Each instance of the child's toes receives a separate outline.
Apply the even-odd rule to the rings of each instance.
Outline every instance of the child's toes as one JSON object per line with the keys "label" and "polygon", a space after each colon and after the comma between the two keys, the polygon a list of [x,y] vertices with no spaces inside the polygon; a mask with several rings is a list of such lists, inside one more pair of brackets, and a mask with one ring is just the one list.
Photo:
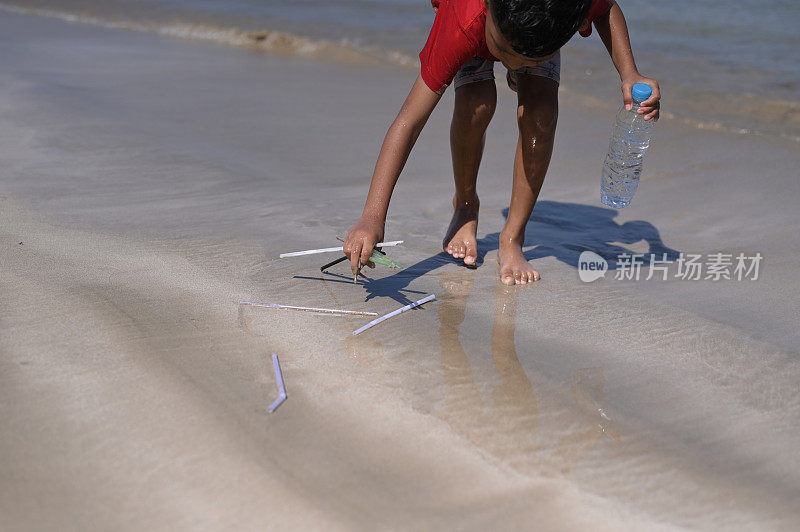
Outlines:
{"label": "child's toes", "polygon": [[464,263],[468,265],[474,265],[477,259],[477,245],[473,242],[468,242],[466,248],[465,254]]}

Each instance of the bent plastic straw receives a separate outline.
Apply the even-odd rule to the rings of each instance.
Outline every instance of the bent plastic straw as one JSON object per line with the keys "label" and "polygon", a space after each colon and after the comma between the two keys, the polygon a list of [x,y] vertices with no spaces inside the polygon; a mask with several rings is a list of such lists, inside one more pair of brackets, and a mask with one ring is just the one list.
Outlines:
{"label": "bent plastic straw", "polygon": [[281,370],[279,362],[277,355],[273,353],[272,356],[273,364],[276,376],[276,380],[278,385],[279,392],[279,396],[272,404],[269,408],[270,413],[275,411],[282,402],[286,400],[287,396],[285,389]]}
{"label": "bent plastic straw", "polygon": [[352,335],[358,335],[368,329],[390,318],[421,305],[436,298],[435,295],[432,294],[420,300],[400,308],[392,312],[370,322],[357,330],[353,331]]}
{"label": "bent plastic straw", "polygon": [[344,315],[378,316],[377,312],[345,310],[304,307],[284,305],[273,303],[262,303],[247,301],[239,301],[239,304],[243,304],[248,305],[267,308],[271,308],[285,310],[292,310],[310,312],[329,314]]}
{"label": "bent plastic straw", "polygon": [[[343,251],[343,247],[339,247],[315,249],[295,252],[293,252],[280,254],[279,258],[283,258],[307,255],[322,253],[332,252]],[[405,241],[393,241],[389,242],[382,242],[374,245],[376,247],[387,247],[396,246],[401,244]]]}

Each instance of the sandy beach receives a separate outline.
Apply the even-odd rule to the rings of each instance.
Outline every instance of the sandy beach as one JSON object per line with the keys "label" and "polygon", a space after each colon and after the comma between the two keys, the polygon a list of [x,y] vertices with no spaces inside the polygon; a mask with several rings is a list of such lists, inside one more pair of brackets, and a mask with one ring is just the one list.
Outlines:
{"label": "sandy beach", "polygon": [[[357,286],[344,263],[321,275],[318,267],[336,254],[280,259],[279,253],[333,246],[359,216],[382,137],[418,73],[412,68],[266,52],[0,11],[0,485],[0,530],[526,529],[533,530],[797,530],[800,526],[800,327],[799,145],[791,139],[703,130],[669,118],[659,121],[636,199],[620,212],[599,203],[600,171],[616,106],[616,87],[601,88],[591,101],[563,86],[554,158],[527,232],[526,252],[543,279],[526,287],[501,286],[496,269],[497,240],[510,194],[513,151],[517,138],[514,94],[499,84],[498,110],[489,130],[481,174],[480,267],[466,270],[440,251],[453,193],[448,133],[453,96],[450,90],[426,126],[397,187],[386,228],[386,239],[406,241],[389,253],[405,270],[372,269]],[[588,249],[608,258],[624,253],[762,255],[758,279],[680,280],[671,262],[668,279],[616,280],[613,271],[591,284],[578,279],[578,255]],[[350,334],[370,318],[327,316],[238,305],[241,300],[386,313],[431,293],[438,299],[355,337]],[[271,415],[267,409],[277,395],[270,353],[280,356],[289,399]]]}

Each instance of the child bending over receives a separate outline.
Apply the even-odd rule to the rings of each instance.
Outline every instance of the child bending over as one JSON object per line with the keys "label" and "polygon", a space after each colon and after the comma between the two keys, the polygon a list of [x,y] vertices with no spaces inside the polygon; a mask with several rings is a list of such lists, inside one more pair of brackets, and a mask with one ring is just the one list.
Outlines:
{"label": "child bending over", "polygon": [[345,239],[344,250],[355,273],[363,265],[373,266],[370,260],[374,245],[383,239],[385,222],[392,191],[415,142],[446,87],[452,82],[455,88],[455,102],[450,137],[455,184],[454,213],[443,242],[443,250],[470,266],[477,261],[477,228],[479,204],[476,183],[487,128],[496,107],[496,90],[492,65],[499,60],[506,68],[508,85],[517,93],[519,137],[514,160],[513,186],[507,221],[500,234],[498,257],[501,282],[508,285],[537,281],[540,277],[523,256],[524,233],[549,165],[558,115],[558,89],[560,70],[560,49],[577,31],[585,37],[591,34],[593,24],[606,47],[620,76],[624,103],[631,109],[633,84],[642,82],[652,86],[653,94],[639,107],[646,120],[658,120],[660,93],[658,83],[639,74],[632,53],[625,19],[619,6],[612,0],[432,0],[436,17],[426,44],[420,54],[421,71],[384,140],[376,165],[361,219],[351,228]]}

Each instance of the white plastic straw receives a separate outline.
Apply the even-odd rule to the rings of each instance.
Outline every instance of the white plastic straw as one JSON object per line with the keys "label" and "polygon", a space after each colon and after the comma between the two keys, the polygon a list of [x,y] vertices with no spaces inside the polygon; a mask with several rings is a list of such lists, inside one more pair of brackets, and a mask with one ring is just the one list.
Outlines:
{"label": "white plastic straw", "polygon": [[386,320],[423,304],[436,298],[435,295],[432,294],[420,300],[400,308],[392,312],[370,322],[357,330],[353,331],[352,335],[358,335],[368,329]]}
{"label": "white plastic straw", "polygon": [[[315,249],[295,252],[293,252],[280,254],[279,258],[283,258],[299,256],[315,254],[331,252],[343,251],[343,247],[339,247]],[[390,247],[400,245],[405,241],[392,241],[390,242],[382,242],[377,244],[373,247]]]}
{"label": "white plastic straw", "polygon": [[247,301],[239,301],[239,304],[249,305],[258,307],[271,308],[285,310],[292,310],[310,312],[327,314],[342,315],[376,316],[379,314],[375,312],[363,311],[345,310],[333,309],[317,308],[283,305],[275,303],[262,303]]}
{"label": "white plastic straw", "polygon": [[274,412],[282,403],[282,402],[286,400],[287,396],[285,389],[281,370],[279,362],[277,355],[273,353],[272,356],[273,364],[279,391],[279,396],[272,404],[269,408],[269,412]]}

